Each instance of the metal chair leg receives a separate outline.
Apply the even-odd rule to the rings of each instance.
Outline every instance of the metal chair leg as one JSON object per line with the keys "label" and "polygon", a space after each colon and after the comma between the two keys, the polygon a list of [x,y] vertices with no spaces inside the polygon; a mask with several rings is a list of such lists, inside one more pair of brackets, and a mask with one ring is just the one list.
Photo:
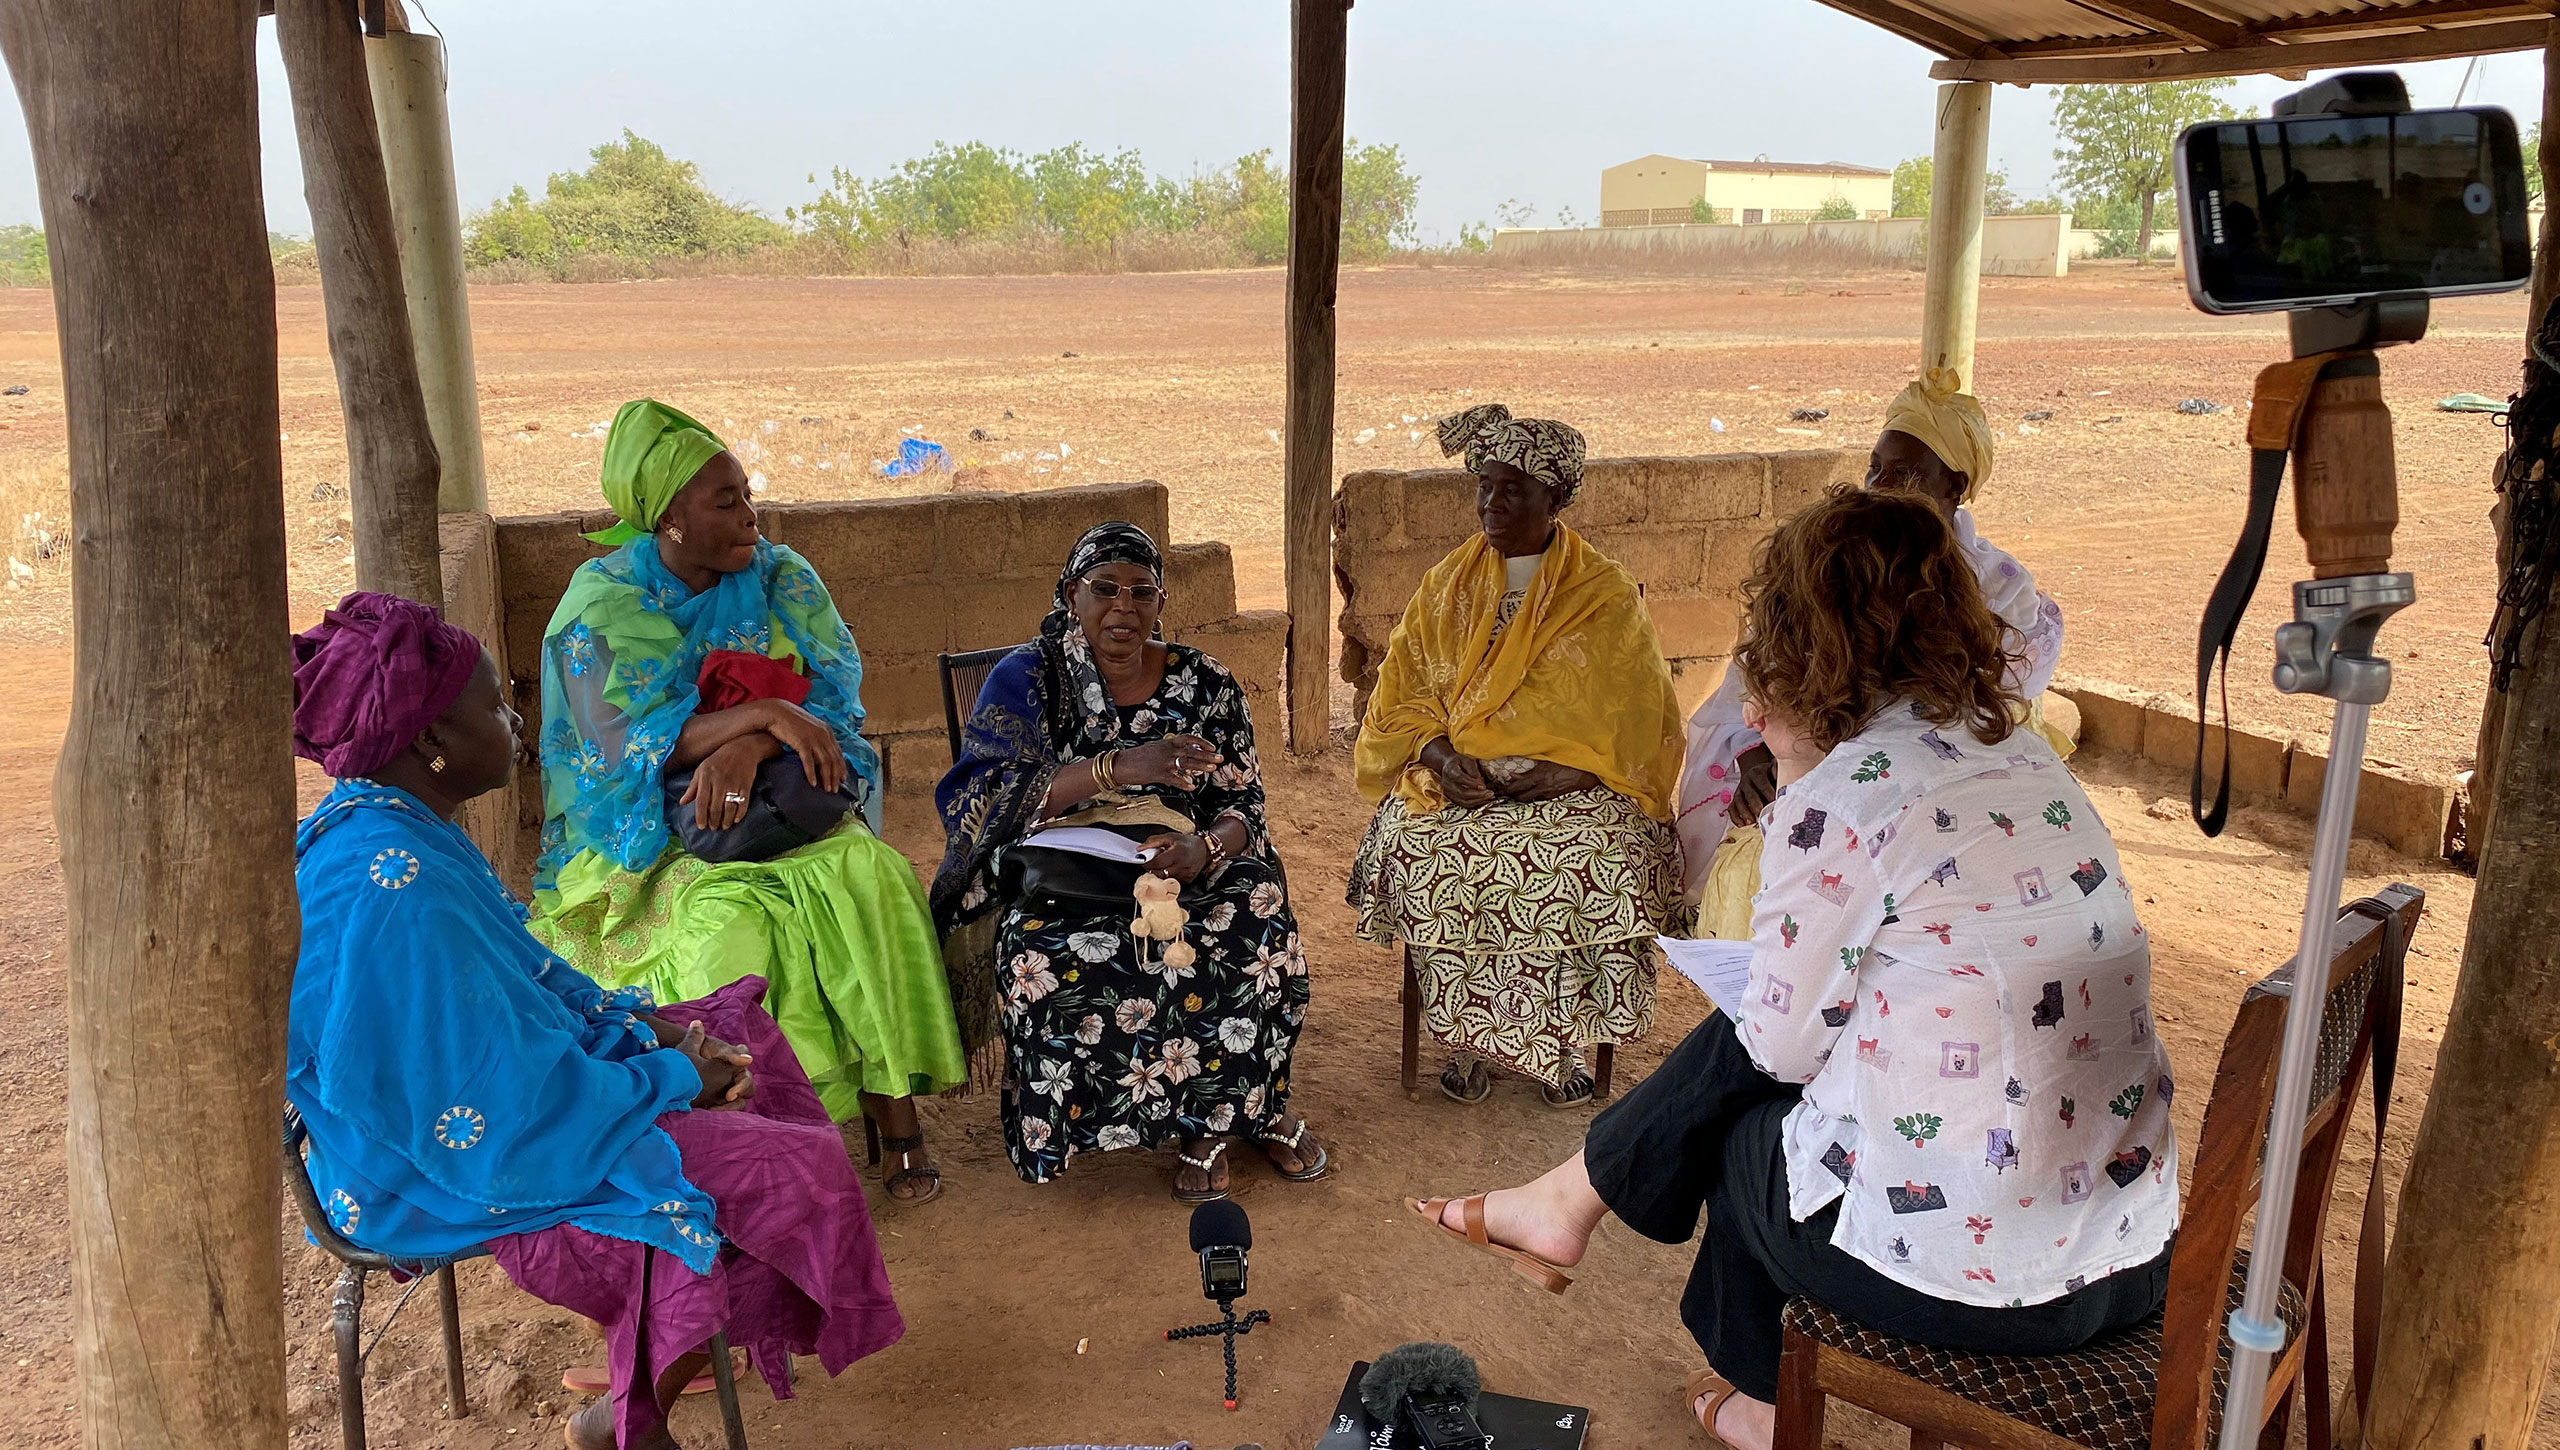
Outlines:
{"label": "metal chair leg", "polygon": [[1603,1043],[1597,1046],[1595,1054],[1595,1099],[1604,1101],[1612,1097],[1614,1073],[1614,1044]]}
{"label": "metal chair leg", "polygon": [[1416,1090],[1418,1081],[1419,1032],[1421,1017],[1421,1000],[1418,979],[1413,962],[1410,946],[1403,951],[1402,986],[1402,1043],[1401,1082],[1403,1090],[1410,1093]]}
{"label": "metal chair leg", "polygon": [[880,1165],[882,1158],[881,1140],[878,1123],[865,1108],[863,1117],[866,1145],[866,1167],[876,1167]]}
{"label": "metal chair leg", "polygon": [[749,1450],[728,1339],[724,1332],[715,1332],[710,1341],[711,1366],[723,1422],[727,1450]]}
{"label": "metal chair leg", "polygon": [[449,1264],[437,1271],[448,1395],[448,1418],[457,1419],[467,1418],[470,1412],[462,1356],[457,1290],[454,1267]]}
{"label": "metal chair leg", "polygon": [[338,1384],[343,1450],[366,1450],[361,1329],[367,1270],[350,1264],[343,1269],[333,1293],[331,1316],[338,1368]]}

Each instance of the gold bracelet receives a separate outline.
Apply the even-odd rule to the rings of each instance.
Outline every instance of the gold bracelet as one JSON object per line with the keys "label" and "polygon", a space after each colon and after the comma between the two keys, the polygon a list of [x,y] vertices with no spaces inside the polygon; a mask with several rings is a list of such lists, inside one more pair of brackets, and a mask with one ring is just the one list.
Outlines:
{"label": "gold bracelet", "polygon": [[1117,789],[1114,778],[1113,761],[1118,751],[1106,751],[1094,758],[1091,764],[1098,791],[1107,792]]}

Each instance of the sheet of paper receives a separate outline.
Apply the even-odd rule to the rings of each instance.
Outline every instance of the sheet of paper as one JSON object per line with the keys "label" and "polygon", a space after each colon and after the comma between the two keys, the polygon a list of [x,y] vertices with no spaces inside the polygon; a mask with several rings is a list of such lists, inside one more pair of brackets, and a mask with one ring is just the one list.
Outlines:
{"label": "sheet of paper", "polygon": [[1143,864],[1152,859],[1153,853],[1142,849],[1137,842],[1115,832],[1095,827],[1054,827],[1026,836],[1020,844],[1053,848],[1121,862]]}
{"label": "sheet of paper", "polygon": [[1694,940],[1658,937],[1656,941],[1673,967],[1705,993],[1716,1006],[1728,1016],[1739,1016],[1739,1006],[1746,990],[1752,950],[1750,941]]}

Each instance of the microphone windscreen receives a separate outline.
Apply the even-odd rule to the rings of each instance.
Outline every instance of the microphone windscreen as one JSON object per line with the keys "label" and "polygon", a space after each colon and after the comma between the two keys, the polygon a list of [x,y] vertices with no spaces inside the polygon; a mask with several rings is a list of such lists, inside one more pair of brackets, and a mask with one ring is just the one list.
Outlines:
{"label": "microphone windscreen", "polygon": [[1195,1253],[1214,1246],[1228,1246],[1250,1249],[1253,1237],[1246,1212],[1232,1200],[1215,1200],[1199,1206],[1192,1217],[1189,1229],[1190,1246]]}
{"label": "microphone windscreen", "polygon": [[1373,1419],[1382,1424],[1391,1424],[1406,1397],[1413,1395],[1452,1395],[1462,1398],[1472,1414],[1482,1388],[1477,1364],[1464,1351],[1445,1343],[1417,1342],[1401,1345],[1379,1356],[1362,1379],[1359,1397]]}

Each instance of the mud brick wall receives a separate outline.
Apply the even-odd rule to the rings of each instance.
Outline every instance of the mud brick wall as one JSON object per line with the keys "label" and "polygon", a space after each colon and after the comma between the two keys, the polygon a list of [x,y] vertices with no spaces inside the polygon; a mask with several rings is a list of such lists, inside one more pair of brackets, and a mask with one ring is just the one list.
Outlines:
{"label": "mud brick wall", "polygon": [[[1777,524],[1835,481],[1854,482],[1865,456],[1836,449],[1763,454],[1597,459],[1587,465],[1583,486],[1561,518],[1632,573],[1641,584],[1684,708],[1693,708],[1717,683],[1738,631],[1743,582],[1755,547]],[[1335,575],[1340,602],[1341,676],[1356,687],[1356,708],[1364,713],[1390,634],[1427,569],[1477,531],[1474,476],[1461,469],[1365,471],[1346,475],[1334,496]]]}
{"label": "mud brick wall", "polygon": [[[765,534],[807,556],[825,582],[862,651],[866,736],[881,748],[892,795],[928,792],[950,763],[936,655],[1025,642],[1051,605],[1058,572],[1075,540],[1096,523],[1124,519],[1162,541],[1168,534],[1167,491],[1159,483],[1138,481],[1015,494],[972,493],[880,500],[778,504],[759,510]],[[612,522],[608,512],[506,518],[494,521],[495,635],[529,739],[539,739],[541,639],[577,566],[606,552],[581,536]],[[1223,543],[1168,546],[1166,634],[1219,657],[1244,683],[1260,739],[1280,739],[1285,614],[1236,611],[1232,559]],[[520,885],[529,878],[542,809],[539,775],[528,770],[520,775],[512,808],[518,838],[499,865],[506,878]]]}

